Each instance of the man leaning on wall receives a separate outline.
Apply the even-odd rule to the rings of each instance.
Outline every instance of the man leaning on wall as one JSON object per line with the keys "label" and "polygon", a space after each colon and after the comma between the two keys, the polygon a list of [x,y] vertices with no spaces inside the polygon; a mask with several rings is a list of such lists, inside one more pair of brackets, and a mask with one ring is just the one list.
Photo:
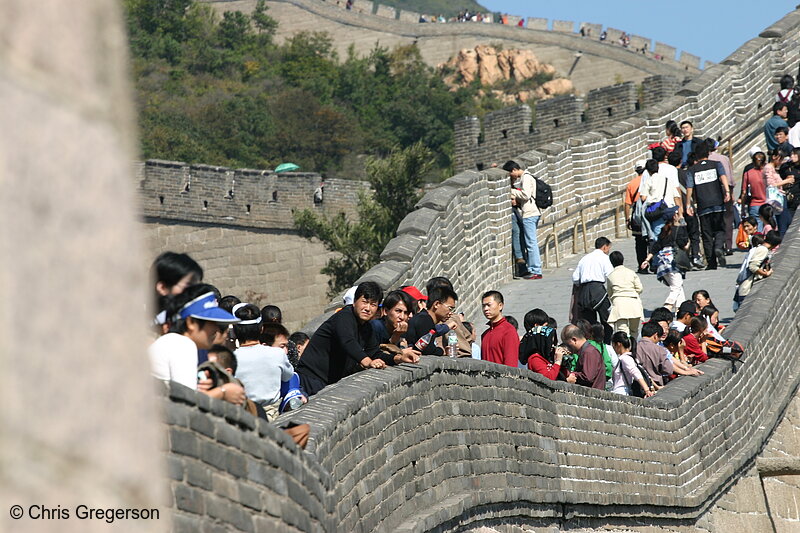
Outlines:
{"label": "man leaning on wall", "polygon": [[527,273],[522,277],[532,280],[542,278],[542,267],[537,237],[537,227],[541,216],[541,212],[535,203],[536,193],[536,179],[527,170],[523,170],[518,163],[510,160],[501,167],[512,177],[511,190],[511,198],[515,205],[514,209],[520,212],[522,219],[525,244],[527,251]]}

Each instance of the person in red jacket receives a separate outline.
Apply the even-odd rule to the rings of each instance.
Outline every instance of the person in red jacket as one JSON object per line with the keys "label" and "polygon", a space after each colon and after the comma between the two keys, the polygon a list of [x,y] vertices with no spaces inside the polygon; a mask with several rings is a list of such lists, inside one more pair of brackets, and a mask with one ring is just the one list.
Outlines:
{"label": "person in red jacket", "polygon": [[525,314],[524,323],[526,332],[520,342],[519,357],[520,365],[525,366],[532,371],[538,373],[551,380],[558,380],[563,358],[567,353],[565,349],[557,346],[557,337],[555,329],[548,325],[550,319],[546,312],[539,308],[535,308]]}
{"label": "person in red jacket", "polygon": [[489,320],[488,324],[489,328],[481,336],[481,360],[518,367],[519,346],[520,342],[518,332],[505,318],[502,313],[504,302],[503,295],[497,291],[487,291],[482,298],[482,308],[485,317]]}

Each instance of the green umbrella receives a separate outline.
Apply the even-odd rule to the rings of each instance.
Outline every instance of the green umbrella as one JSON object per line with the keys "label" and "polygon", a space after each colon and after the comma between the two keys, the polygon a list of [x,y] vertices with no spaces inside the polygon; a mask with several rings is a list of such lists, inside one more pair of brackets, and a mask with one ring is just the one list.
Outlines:
{"label": "green umbrella", "polygon": [[299,169],[300,167],[297,165],[293,163],[282,163],[275,168],[275,173],[294,171]]}

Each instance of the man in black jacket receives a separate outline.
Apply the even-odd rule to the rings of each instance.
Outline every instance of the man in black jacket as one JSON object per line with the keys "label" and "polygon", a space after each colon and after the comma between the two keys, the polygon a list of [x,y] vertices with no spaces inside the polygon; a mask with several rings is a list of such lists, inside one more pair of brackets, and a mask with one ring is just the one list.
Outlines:
{"label": "man in black jacket", "polygon": [[376,314],[383,297],[383,292],[379,285],[373,282],[364,282],[358,286],[354,296],[353,304],[346,306],[323,323],[312,336],[304,351],[296,370],[300,378],[302,390],[309,396],[314,395],[326,386],[337,382],[342,378],[367,368],[385,368],[386,363],[383,359],[369,322]]}
{"label": "man in black jacket", "polygon": [[[436,329],[436,325],[442,324],[450,319],[455,309],[457,296],[452,288],[442,286],[429,290],[426,311],[416,314],[409,322],[407,332],[403,335],[409,346],[413,346],[422,337],[431,331]],[[432,338],[428,345],[420,352],[424,355],[444,355],[444,351],[435,344]]]}
{"label": "man in black jacket", "polygon": [[686,120],[680,124],[681,133],[683,134],[683,139],[677,143],[676,143],[674,151],[681,155],[681,168],[686,168],[687,159],[689,154],[695,152],[699,145],[704,142],[702,138],[695,137],[693,133],[693,125],[690,121]]}

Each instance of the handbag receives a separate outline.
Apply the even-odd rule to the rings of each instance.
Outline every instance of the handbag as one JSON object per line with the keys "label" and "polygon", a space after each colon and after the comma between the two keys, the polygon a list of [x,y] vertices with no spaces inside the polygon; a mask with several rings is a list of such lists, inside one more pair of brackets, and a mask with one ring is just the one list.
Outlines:
{"label": "handbag", "polygon": [[774,213],[776,215],[780,214],[783,210],[784,202],[784,198],[777,186],[768,186],[766,190],[767,203],[773,207]]}
{"label": "handbag", "polygon": [[645,211],[645,217],[648,221],[653,222],[660,220],[663,216],[664,213],[667,208],[667,205],[665,201],[666,192],[668,184],[668,180],[665,176],[665,181],[664,192],[660,201],[648,205]]}

